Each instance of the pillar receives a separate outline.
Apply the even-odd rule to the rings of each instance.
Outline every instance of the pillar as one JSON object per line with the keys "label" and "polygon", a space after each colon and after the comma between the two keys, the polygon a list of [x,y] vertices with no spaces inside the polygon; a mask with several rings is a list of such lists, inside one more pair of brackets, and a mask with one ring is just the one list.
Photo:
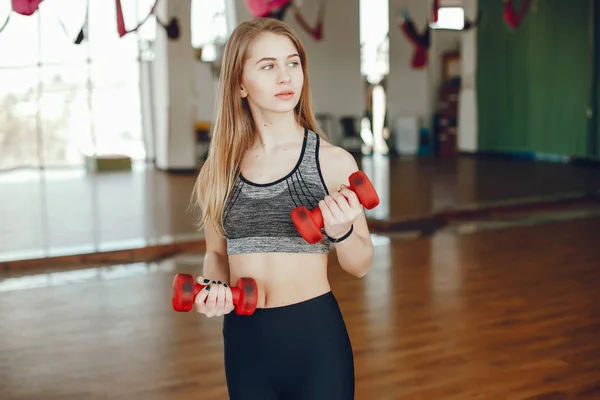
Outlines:
{"label": "pillar", "polygon": [[150,106],[151,114],[151,130],[152,134],[149,143],[153,150],[155,158],[156,167],[165,170],[186,170],[195,169],[198,164],[197,160],[194,127],[197,112],[196,103],[196,67],[195,52],[191,43],[191,1],[167,0],[159,2],[157,13],[162,21],[166,21],[175,16],[180,24],[180,37],[176,40],[169,40],[163,28],[158,27],[154,48],[155,57],[150,68],[150,76],[147,80],[150,84],[149,96],[153,100]]}

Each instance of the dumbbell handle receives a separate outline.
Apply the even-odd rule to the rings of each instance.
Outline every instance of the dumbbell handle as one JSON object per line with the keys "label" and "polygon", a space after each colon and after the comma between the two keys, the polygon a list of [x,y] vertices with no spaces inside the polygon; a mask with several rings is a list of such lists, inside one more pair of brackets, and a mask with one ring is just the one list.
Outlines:
{"label": "dumbbell handle", "polygon": [[[234,305],[236,306],[240,303],[241,297],[241,291],[243,290],[237,287],[231,287],[230,285],[230,287],[232,294],[232,300]],[[198,293],[202,290],[209,285],[204,285],[196,283],[195,282],[192,289],[193,293],[192,298],[195,299]],[[182,289],[185,290],[185,288]]]}
{"label": "dumbbell handle", "polygon": [[[316,207],[310,210],[305,206],[298,206],[291,211],[290,215],[293,223],[304,239],[310,244],[314,244],[322,239],[322,233],[321,231],[324,226],[323,216],[319,207]],[[375,207],[379,204],[379,198],[370,181],[364,172],[360,171],[356,171],[349,176],[349,187],[356,195],[361,205],[369,210]]]}
{"label": "dumbbell handle", "polygon": [[[186,274],[176,274],[173,281],[173,287],[172,305],[174,310],[180,312],[187,312],[191,310],[195,299],[199,292],[204,289],[207,285],[196,283],[192,275]],[[232,294],[232,302],[236,308],[238,314],[248,315],[254,311],[257,301],[257,289],[255,280],[251,278],[240,278],[235,286],[230,286]]]}
{"label": "dumbbell handle", "polygon": [[[362,171],[358,171],[350,175],[349,180],[349,189],[355,192],[358,185],[363,184],[362,180],[367,179]],[[317,228],[319,229],[323,228],[324,224],[322,213],[319,207],[315,207],[315,208],[309,211],[309,216],[314,222]],[[375,191],[373,197],[365,204],[363,204],[360,198],[359,200],[364,207],[368,209],[372,209],[379,204],[379,198]],[[302,212],[299,209],[298,212]]]}

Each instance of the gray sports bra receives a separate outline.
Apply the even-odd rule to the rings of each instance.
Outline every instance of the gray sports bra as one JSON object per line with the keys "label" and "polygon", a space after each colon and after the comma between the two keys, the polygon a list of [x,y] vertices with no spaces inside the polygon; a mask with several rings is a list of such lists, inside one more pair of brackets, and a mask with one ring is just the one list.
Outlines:
{"label": "gray sports bra", "polygon": [[313,245],[309,244],[300,236],[291,219],[290,212],[299,205],[304,205],[310,210],[318,206],[318,202],[329,194],[323,179],[318,159],[319,155],[320,137],[310,130],[305,130],[303,145],[299,159],[292,171],[285,176],[271,183],[259,184],[249,181],[240,174],[224,211],[224,227],[228,254],[272,252],[305,253],[327,253],[331,249],[326,234],[321,241]]}

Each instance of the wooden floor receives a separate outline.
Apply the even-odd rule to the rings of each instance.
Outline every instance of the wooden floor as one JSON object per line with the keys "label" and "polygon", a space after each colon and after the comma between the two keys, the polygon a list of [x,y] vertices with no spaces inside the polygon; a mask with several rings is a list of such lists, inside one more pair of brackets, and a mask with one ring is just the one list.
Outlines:
{"label": "wooden floor", "polygon": [[[363,280],[342,273],[332,254],[331,281],[346,319],[356,355],[357,400],[418,399],[600,399],[600,219],[577,220],[459,234],[449,229],[427,238],[409,239],[377,237],[374,268]],[[221,319],[207,319],[195,314],[178,314],[170,309],[170,286],[174,272],[197,273],[202,254],[186,254],[160,263],[96,268],[8,277],[0,281],[0,399],[226,399],[222,358]]]}
{"label": "wooden floor", "polygon": [[[137,169],[132,172],[120,172],[89,174],[79,170],[65,170],[0,172],[0,266],[11,261],[37,259],[67,255],[135,249],[181,241],[202,239],[203,234],[194,227],[195,216],[188,207],[196,174],[170,174],[150,169]],[[464,156],[453,158],[360,157],[357,164],[371,177],[381,199],[381,205],[368,212],[369,218],[382,221],[400,221],[431,216],[437,212],[487,204],[491,202],[518,201],[568,195],[600,190],[600,168],[565,164]]]}

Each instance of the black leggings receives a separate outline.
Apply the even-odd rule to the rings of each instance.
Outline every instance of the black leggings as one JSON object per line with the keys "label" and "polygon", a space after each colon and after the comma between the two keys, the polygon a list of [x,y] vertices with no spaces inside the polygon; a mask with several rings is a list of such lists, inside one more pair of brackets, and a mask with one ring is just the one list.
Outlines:
{"label": "black leggings", "polygon": [[297,304],[275,308],[259,309],[251,316],[239,316],[233,312],[225,316],[223,326],[225,366],[226,378],[230,400],[354,400],[354,364],[351,344],[337,301],[332,292],[314,298]]}

